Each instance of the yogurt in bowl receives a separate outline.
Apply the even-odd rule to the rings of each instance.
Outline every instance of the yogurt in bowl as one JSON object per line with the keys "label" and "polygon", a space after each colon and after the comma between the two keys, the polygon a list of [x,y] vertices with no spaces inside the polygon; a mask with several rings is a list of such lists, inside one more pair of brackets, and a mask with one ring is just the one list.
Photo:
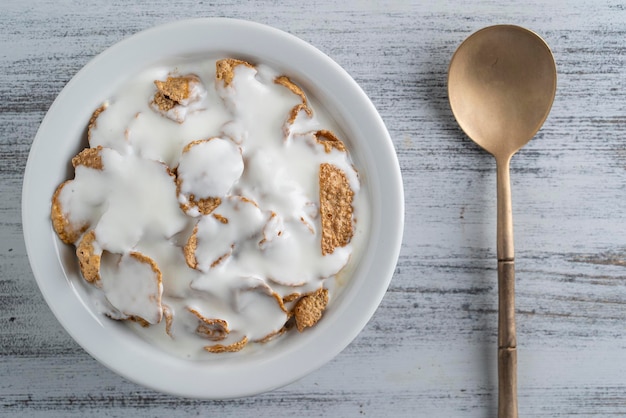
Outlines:
{"label": "yogurt in bowl", "polygon": [[[123,376],[155,389],[188,397],[226,398],[263,392],[298,379],[333,358],[358,334],[376,309],[392,277],[401,242],[403,213],[402,185],[395,153],[384,124],[363,92],[339,66],[312,46],[280,31],[254,23],[222,19],[201,19],[170,24],[142,32],[105,51],[79,72],[58,97],[45,118],[33,144],[24,181],[23,202],[24,233],[33,271],[44,296],[62,325],[93,356]],[[62,214],[51,234],[49,212]],[[158,52],[145,45],[159,44]],[[73,157],[74,169],[66,167]]]}
{"label": "yogurt in bowl", "polygon": [[266,66],[229,58],[184,63],[173,68],[154,68],[137,75],[94,112],[87,129],[88,146],[72,159],[75,177],[60,184],[53,197],[51,219],[60,240],[76,246],[79,265],[96,309],[108,318],[134,323],[136,331],[165,349],[186,358],[207,359],[207,353],[239,352],[251,343],[265,343],[295,327],[301,332],[319,321],[328,303],[340,289],[335,281],[349,262],[358,260],[352,240],[359,249],[367,233],[369,204],[346,146],[329,128],[337,129],[329,115],[312,107],[304,91],[287,77]]}

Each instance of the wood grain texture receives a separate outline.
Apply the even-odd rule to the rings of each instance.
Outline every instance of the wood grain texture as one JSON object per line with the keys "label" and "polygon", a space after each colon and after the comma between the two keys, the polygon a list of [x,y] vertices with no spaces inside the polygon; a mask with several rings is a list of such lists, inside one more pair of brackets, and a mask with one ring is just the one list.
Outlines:
{"label": "wood grain texture", "polygon": [[[515,232],[520,417],[626,416],[626,41],[626,11],[623,2],[586,0],[545,2],[467,1],[265,1],[165,2],[70,0],[65,1],[5,0],[0,5],[0,230],[0,416],[67,417],[124,416],[144,417],[163,416],[358,416],[495,417],[497,394],[496,364],[497,298],[495,250],[495,163],[461,133],[447,103],[446,70],[456,46],[476,29],[496,23],[515,23],[538,32],[553,48],[559,75],[557,95],[551,114],[538,136],[511,161]],[[112,44],[142,29],[173,20],[201,16],[225,16],[258,21],[292,33],[319,48],[343,66],[363,88],[381,113],[396,147],[403,174],[406,196],[405,237],[395,276],[379,310],[356,340],[333,361],[298,382],[266,394],[237,400],[208,402],[182,399],[153,392],[117,376],[91,358],[62,329],[43,300],[30,270],[21,232],[20,202],[21,184],[29,148],[45,112],[66,83],[87,62]]]}

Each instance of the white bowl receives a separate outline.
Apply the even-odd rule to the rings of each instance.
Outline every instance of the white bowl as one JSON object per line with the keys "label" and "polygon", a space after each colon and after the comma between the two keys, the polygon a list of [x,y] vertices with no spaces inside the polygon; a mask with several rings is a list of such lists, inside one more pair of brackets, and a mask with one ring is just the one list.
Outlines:
{"label": "white bowl", "polygon": [[[86,351],[110,369],[135,382],[163,392],[188,397],[218,399],[252,395],[280,387],[304,376],[331,360],[354,339],[370,319],[383,297],[391,280],[399,254],[403,229],[404,208],[402,179],[393,145],[383,122],[371,102],[352,78],[336,63],[314,47],[291,35],[265,25],[230,19],[198,19],[171,23],[141,32],[111,47],[89,62],[64,88],[50,108],[40,127],[32,146],[25,171],[22,200],[23,231],[31,266],[39,287],[50,308],[67,331]],[[223,361],[194,361],[177,358],[148,343],[127,327],[101,316],[94,310],[81,282],[72,248],[59,242],[49,219],[51,197],[57,185],[72,175],[70,160],[84,145],[85,128],[92,111],[108,98],[129,78],[148,68],[192,56],[229,56],[265,63],[288,75],[327,108],[340,125],[371,201],[371,225],[361,258],[347,283],[316,326],[300,334],[292,332],[272,344],[244,355],[224,357]]]}

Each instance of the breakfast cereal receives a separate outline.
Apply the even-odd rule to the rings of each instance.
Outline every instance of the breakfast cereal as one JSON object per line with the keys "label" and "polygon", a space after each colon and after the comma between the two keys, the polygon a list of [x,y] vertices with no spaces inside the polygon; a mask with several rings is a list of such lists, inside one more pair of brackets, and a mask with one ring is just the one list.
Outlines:
{"label": "breakfast cereal", "polygon": [[316,324],[321,318],[322,314],[328,303],[328,289],[321,288],[316,291],[300,298],[294,309],[294,313],[297,328],[301,333],[306,327],[310,327]]}
{"label": "breakfast cereal", "polygon": [[93,112],[87,127],[88,146],[72,159],[75,177],[60,184],[52,197],[51,218],[55,232],[64,243],[74,245],[79,269],[96,308],[109,318],[128,322],[137,333],[165,349],[187,358],[204,358],[210,353],[232,353],[276,339],[295,327],[301,333],[321,320],[337,289],[336,279],[353,257],[353,240],[358,238],[357,217],[368,213],[359,175],[330,116],[324,113],[289,76],[277,73],[269,67],[231,58],[182,63],[174,68],[158,68],[145,71]]}

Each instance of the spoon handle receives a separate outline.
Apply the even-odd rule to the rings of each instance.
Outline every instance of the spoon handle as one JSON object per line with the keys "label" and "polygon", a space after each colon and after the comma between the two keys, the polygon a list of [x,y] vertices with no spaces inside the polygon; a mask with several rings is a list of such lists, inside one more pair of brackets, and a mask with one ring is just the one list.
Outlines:
{"label": "spoon handle", "polygon": [[509,166],[510,156],[509,157],[497,160],[497,240],[498,274],[499,310],[498,319],[498,418],[518,418],[517,397],[517,362],[515,312],[515,273],[512,210]]}

